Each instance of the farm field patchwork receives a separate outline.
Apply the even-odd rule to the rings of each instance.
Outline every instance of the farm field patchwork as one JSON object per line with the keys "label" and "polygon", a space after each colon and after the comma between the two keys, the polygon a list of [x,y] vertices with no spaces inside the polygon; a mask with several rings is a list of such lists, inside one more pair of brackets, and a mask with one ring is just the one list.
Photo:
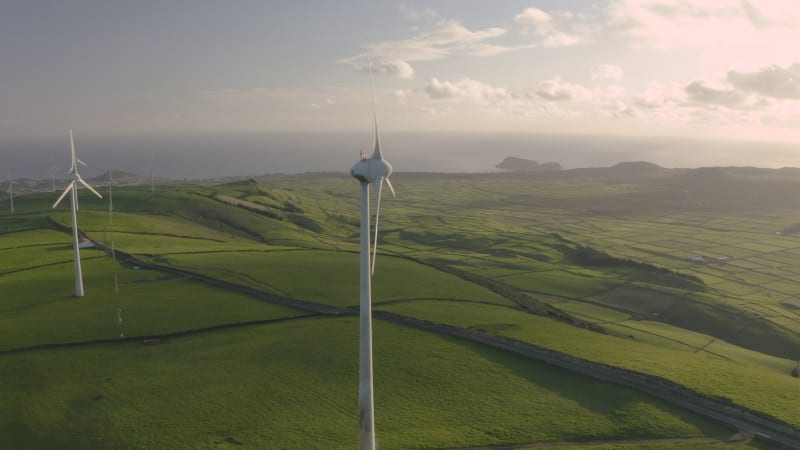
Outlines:
{"label": "farm field patchwork", "polygon": [[[342,306],[358,305],[358,253],[300,250],[295,251],[273,251],[265,253],[238,253],[170,255],[162,261],[173,266],[212,275],[294,298]],[[376,261],[375,288],[372,301],[381,302],[401,299],[437,297],[490,302],[511,305],[511,302],[490,291],[430,267],[404,259],[379,254]],[[314,282],[308,282],[309,275],[314,273]]]}
{"label": "farm field patchwork", "polygon": [[267,303],[239,294],[160,272],[143,269],[133,270],[131,266],[117,262],[95,250],[96,256],[82,259],[86,296],[79,299],[72,297],[74,282],[72,261],[0,275],[0,290],[3,300],[0,304],[0,350],[38,345],[101,339],[118,339],[121,332],[128,336],[137,336],[169,333],[230,323],[257,320],[266,320],[308,314],[302,311]]}
{"label": "farm field patchwork", "polygon": [[[557,173],[540,179],[522,174],[451,174],[439,179],[427,175],[398,173],[392,180],[403,188],[396,201],[384,202],[374,283],[374,308],[485,333],[492,333],[588,359],[656,375],[800,426],[796,380],[788,375],[800,356],[800,264],[800,237],[775,233],[800,222],[800,204],[791,196],[764,194],[776,190],[767,180],[754,189],[770,202],[727,201],[697,179],[675,182],[667,176],[656,183],[598,178],[560,179]],[[227,411],[215,436],[203,435],[164,402],[174,395],[189,395],[199,424],[209,421],[213,410],[176,383],[190,365],[222,360],[243,372],[211,389],[222,372],[210,367],[202,391],[215,406],[223,405],[221,391],[251,407],[234,386],[262,375],[293,382],[292,371],[303,365],[309,385],[338,386],[340,373],[355,378],[355,318],[328,319],[305,317],[309,313],[268,303],[159,270],[134,269],[132,261],[115,261],[97,249],[83,251],[87,297],[71,299],[72,270],[69,234],[51,228],[70,224],[68,213],[47,210],[53,199],[43,194],[23,195],[17,217],[0,216],[0,273],[0,349],[119,337],[118,311],[121,307],[125,336],[169,333],[254,321],[283,321],[208,332],[170,340],[155,349],[128,342],[0,355],[17,369],[35,367],[73,371],[58,383],[52,376],[28,389],[41,389],[55,398],[39,411],[27,404],[24,427],[13,421],[3,424],[31,448],[60,427],[85,430],[92,426],[75,418],[74,408],[94,404],[79,395],[67,401],[70,379],[91,377],[65,362],[72,353],[87,361],[100,354],[123,374],[133,366],[117,349],[132,349],[140,360],[148,350],[154,356],[147,371],[153,390],[168,393],[160,404],[152,392],[135,402],[131,393],[97,394],[103,399],[124,398],[133,411],[93,411],[118,434],[100,432],[86,441],[67,441],[68,446],[143,445],[118,439],[151,429],[155,407],[164,408],[177,436],[202,448],[277,439],[314,449],[308,436],[292,436],[293,419],[284,427],[275,420],[282,414],[296,418],[301,406],[285,411],[275,406],[244,421],[250,425],[237,429]],[[113,227],[103,201],[82,198],[79,222],[89,237],[154,265],[181,269],[266,292],[324,304],[352,307],[358,303],[358,222],[352,217],[359,204],[350,178],[340,174],[270,176],[215,186],[173,185],[153,194],[142,188],[115,188]],[[680,442],[658,442],[671,435],[646,421],[674,422],[648,399],[599,416],[592,410],[578,435],[542,433],[564,414],[577,414],[563,398],[552,397],[558,408],[489,393],[481,378],[495,386],[507,378],[516,389],[540,389],[541,380],[522,374],[506,353],[480,348],[504,356],[479,363],[452,348],[413,367],[406,352],[435,348],[439,339],[457,346],[471,345],[378,321],[375,331],[390,329],[397,372],[376,368],[376,392],[386,391],[392,410],[402,411],[396,421],[378,414],[379,439],[389,448],[462,447],[498,443],[610,440],[580,448],[638,448],[633,440],[656,436],[647,448],[724,448],[719,438],[730,431],[692,431],[680,424]],[[271,330],[269,352],[309,354],[334,341],[346,322],[348,368],[321,375],[315,359],[290,362],[288,372],[274,372],[249,350],[262,344],[254,330]],[[353,409],[342,405],[339,391],[332,397],[317,397],[341,431],[326,423],[313,437],[327,449],[354,440]],[[420,412],[437,417],[430,430],[413,429],[415,410],[400,403],[392,382],[406,390],[415,379]],[[491,419],[437,397],[438,392],[454,392],[499,415]],[[209,343],[238,332],[245,356],[238,360],[227,341],[228,360]],[[441,383],[454,369],[464,387],[460,394]],[[580,405],[591,404],[596,389],[586,389],[572,397]],[[503,426],[501,401],[513,406],[514,421]],[[315,336],[301,348],[287,342],[301,335]],[[319,394],[315,387],[300,396],[308,403]],[[482,366],[468,383],[460,374]],[[52,355],[52,366],[29,358]],[[770,448],[751,440],[739,448]],[[147,393],[143,381],[123,380]],[[454,406],[462,422],[446,419]],[[612,424],[642,416],[626,428]],[[389,384],[378,388],[381,369]],[[118,277],[119,295],[115,294],[113,275]],[[66,418],[55,415],[68,404]],[[355,381],[345,383],[354,397]],[[169,369],[161,381],[159,367]],[[430,192],[445,192],[432,200]]]}
{"label": "farm field patchwork", "polygon": [[[571,327],[551,320],[492,305],[468,304],[450,305],[442,302],[419,301],[382,306],[377,309],[385,310],[444,324],[465,328],[494,330],[497,334],[594,361],[601,362],[663,377],[700,391],[732,400],[737,403],[770,414],[796,426],[800,426],[800,392],[796,387],[797,379],[748,363],[742,363],[707,354],[661,348],[648,344]],[[784,374],[788,373],[792,366],[786,365]]]}

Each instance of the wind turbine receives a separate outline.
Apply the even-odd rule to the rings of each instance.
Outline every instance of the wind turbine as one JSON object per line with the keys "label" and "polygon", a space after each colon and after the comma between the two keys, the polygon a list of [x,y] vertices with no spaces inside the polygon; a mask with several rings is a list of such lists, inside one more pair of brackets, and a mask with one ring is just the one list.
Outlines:
{"label": "wind turbine", "polygon": [[17,184],[17,182],[13,181],[9,172],[8,179],[8,188],[7,192],[9,193],[10,203],[10,208],[11,214],[14,214],[15,212],[14,204],[13,187],[14,184]]}
{"label": "wind turbine", "polygon": [[370,64],[370,88],[374,126],[374,150],[372,156],[361,154],[360,159],[351,169],[351,175],[357,179],[361,185],[360,226],[360,298],[359,365],[359,450],[373,450],[377,447],[375,443],[372,353],[371,294],[371,277],[374,270],[374,257],[377,249],[377,245],[372,249],[372,265],[370,261],[370,223],[369,200],[369,185],[374,184],[376,199],[375,234],[377,243],[378,224],[382,186],[385,180],[394,197],[394,190],[388,178],[392,172],[392,166],[384,160],[381,152],[372,86],[371,62]]}
{"label": "wind turbine", "polygon": [[77,193],[78,184],[81,184],[87,188],[93,193],[102,199],[101,195],[87,183],[82,179],[78,172],[78,164],[85,166],[87,165],[76,157],[73,135],[72,130],[70,130],[71,160],[71,167],[68,174],[69,179],[71,180],[63,192],[53,205],[54,209],[69,192],[71,195],[71,214],[74,256],[75,278],[75,296],[80,298],[84,296],[80,259],[77,220],[78,198]]}
{"label": "wind turbine", "polygon": [[155,164],[155,159],[154,152],[152,152],[151,155],[151,162],[149,166],[151,181],[151,192],[154,192],[154,177],[155,172],[158,168]]}
{"label": "wind turbine", "polygon": [[112,222],[113,200],[112,188],[114,179],[113,181],[112,169],[109,169],[108,185],[109,195],[109,229],[110,227]]}
{"label": "wind turbine", "polygon": [[52,158],[51,159],[51,166],[48,170],[49,175],[50,174],[51,178],[51,182],[52,192],[55,192],[55,177],[56,173],[61,169],[55,165]]}

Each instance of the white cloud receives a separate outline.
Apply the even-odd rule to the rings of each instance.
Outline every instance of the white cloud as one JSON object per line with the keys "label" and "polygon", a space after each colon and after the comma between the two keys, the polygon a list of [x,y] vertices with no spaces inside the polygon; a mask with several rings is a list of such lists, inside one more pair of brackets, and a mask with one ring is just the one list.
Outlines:
{"label": "white cloud", "polygon": [[700,2],[640,0],[618,0],[608,5],[606,31],[616,33],[636,39],[633,45],[645,47],[668,48],[690,45],[712,45],[728,41],[732,31],[742,34],[750,26],[737,0],[708,0]]}
{"label": "white cloud", "polygon": [[462,99],[477,103],[489,103],[501,100],[511,99],[511,95],[506,88],[492,86],[469,78],[464,78],[455,82],[446,81],[441,81],[434,77],[425,87],[425,91],[431,99]]}
{"label": "white cloud", "polygon": [[471,30],[455,21],[439,21],[434,29],[420,33],[410,38],[401,40],[376,42],[364,45],[366,52],[343,59],[338,62],[353,65],[356,70],[362,71],[366,66],[367,55],[380,58],[385,64],[381,73],[385,73],[408,79],[413,77],[414,69],[409,63],[420,61],[426,61],[437,60],[456,55],[489,56],[513,50],[512,48],[489,44],[485,41],[505,35],[507,30],[497,27],[493,27],[477,30]]}
{"label": "white cloud", "polygon": [[616,118],[636,118],[640,116],[639,112],[632,106],[628,103],[622,100],[618,100],[612,103],[611,103],[605,107],[603,112],[607,117]]}
{"label": "white cloud", "polygon": [[408,39],[392,41],[383,41],[364,45],[368,52],[345,59],[341,62],[351,63],[361,60],[368,54],[379,56],[386,60],[398,60],[410,62],[435,60],[458,54],[472,54],[474,50],[484,44],[484,41],[507,34],[504,28],[492,27],[474,31],[467,28],[455,21],[440,21],[433,30],[420,33]]}
{"label": "white cloud", "polygon": [[526,47],[534,47],[555,48],[575,45],[587,41],[587,36],[582,27],[582,18],[572,13],[560,11],[548,13],[540,9],[531,7],[526,9],[514,17],[515,22],[523,27],[522,31],[524,35],[532,34],[536,37],[535,41]]}
{"label": "white cloud", "polygon": [[666,84],[655,80],[651,80],[643,91],[633,98],[634,103],[638,108],[653,109],[663,108],[672,105],[676,105],[682,103],[686,100],[686,92],[676,83]]}
{"label": "white cloud", "polygon": [[531,7],[526,9],[515,16],[515,22],[528,26],[543,27],[548,27],[552,26],[553,18],[547,13],[540,9]]}
{"label": "white cloud", "polygon": [[[533,48],[550,49],[586,44],[594,55],[612,62],[626,62],[625,68],[607,62],[590,68],[589,74],[574,73],[574,60],[561,65],[561,59],[577,57],[576,51],[539,50],[539,55],[553,57],[546,62],[555,66],[552,71],[579,80],[590,75],[592,82],[575,83],[558,78],[538,79],[526,86],[502,87],[502,71],[525,68],[523,59],[497,58],[498,64],[519,61],[519,66],[499,68],[497,78],[478,81],[471,78],[433,78],[414,89],[394,90],[394,105],[407,111],[423,110],[431,114],[473,115],[486,114],[579,120],[586,124],[628,118],[658,131],[665,122],[689,129],[697,124],[726,125],[766,123],[796,124],[800,109],[800,64],[795,47],[800,40],[800,0],[759,2],[751,0],[605,0],[596,6],[568,11],[528,8],[509,18],[503,27],[470,28],[456,21],[436,20],[432,13],[400,7],[404,16],[426,31],[411,31],[408,38],[367,44],[364,53],[340,61],[364,70],[367,52],[375,57],[377,72],[410,79],[417,63],[466,56],[483,57]],[[644,49],[661,49],[665,67],[642,67],[634,54]],[[627,90],[648,79],[641,76],[654,78],[643,90]],[[470,74],[468,65],[460,58],[458,72]]]}
{"label": "white cloud", "polygon": [[599,26],[596,31],[598,37],[625,37],[632,47],[665,49],[680,48],[695,48],[706,52],[705,57],[719,65],[750,67],[754,64],[761,65],[768,60],[786,63],[788,58],[796,58],[796,43],[800,37],[800,23],[797,19],[800,9],[797,0],[772,0],[755,3],[744,0],[706,0],[694,2],[679,0],[613,0],[604,12],[595,18]]}
{"label": "white cloud", "polygon": [[[414,77],[415,72],[412,66],[408,62],[400,60],[381,60],[378,62],[372,64],[372,72],[379,74],[393,75],[403,79],[410,79]],[[353,64],[354,70],[367,73],[370,69],[370,64],[368,63],[357,63]]]}
{"label": "white cloud", "polygon": [[[414,76],[413,63],[436,60],[462,55],[484,57],[533,48],[555,48],[615,40],[634,48],[669,49],[683,47],[693,48],[703,52],[702,57],[717,66],[749,71],[770,63],[791,64],[797,60],[796,42],[800,41],[800,22],[798,0],[772,0],[758,3],[747,0],[706,0],[699,2],[684,0],[609,0],[606,5],[593,8],[584,13],[528,8],[513,16],[514,24],[527,37],[514,44],[494,40],[507,34],[508,29],[501,27],[471,29],[454,20],[440,20],[435,10],[414,8],[402,3],[398,8],[407,19],[425,23],[425,30],[405,39],[369,43],[364,45],[365,52],[340,60],[359,69],[365,67],[368,54],[387,64],[380,72],[408,79]],[[623,72],[614,70],[592,74],[595,79],[619,80]]]}
{"label": "white cloud", "polygon": [[596,66],[591,69],[591,76],[592,80],[612,80],[616,81],[621,79],[624,73],[623,69],[616,65],[606,64]]}
{"label": "white cloud", "polygon": [[394,91],[394,96],[398,103],[402,105],[406,105],[411,97],[414,93],[414,91],[410,89],[399,89]]}
{"label": "white cloud", "polygon": [[535,91],[536,95],[546,100],[551,101],[585,100],[592,97],[591,91],[578,84],[574,84],[562,81],[556,77],[556,79],[546,80],[539,84]]}
{"label": "white cloud", "polygon": [[733,86],[743,91],[749,91],[769,97],[784,99],[800,99],[800,63],[796,63],[784,69],[778,65],[773,65],[755,72],[743,73],[732,71],[728,72],[728,79]]}
{"label": "white cloud", "polygon": [[701,81],[694,81],[685,87],[689,100],[698,103],[705,104],[718,105],[732,108],[741,106],[745,103],[745,98],[741,93],[731,89],[710,87]]}

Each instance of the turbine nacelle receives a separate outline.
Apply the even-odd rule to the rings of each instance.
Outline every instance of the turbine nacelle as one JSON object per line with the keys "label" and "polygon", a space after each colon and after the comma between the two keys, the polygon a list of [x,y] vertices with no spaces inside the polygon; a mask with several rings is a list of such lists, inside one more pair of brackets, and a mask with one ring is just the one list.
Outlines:
{"label": "turbine nacelle", "polygon": [[357,179],[362,183],[367,184],[373,184],[389,177],[393,170],[391,165],[386,161],[381,158],[374,158],[363,158],[354,165],[351,170],[351,175]]}

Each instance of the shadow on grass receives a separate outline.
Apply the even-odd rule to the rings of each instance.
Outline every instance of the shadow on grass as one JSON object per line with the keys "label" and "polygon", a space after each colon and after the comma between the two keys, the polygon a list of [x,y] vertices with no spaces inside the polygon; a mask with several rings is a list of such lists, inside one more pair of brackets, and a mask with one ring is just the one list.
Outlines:
{"label": "shadow on grass", "polygon": [[[467,348],[489,362],[509,368],[517,375],[565,399],[571,400],[588,411],[606,416],[615,422],[629,421],[639,409],[630,407],[635,403],[644,403],[651,405],[660,413],[672,415],[681,421],[696,427],[697,431],[705,436],[726,436],[732,434],[733,430],[696,414],[634,390],[568,371],[483,345],[464,341],[457,338],[436,334],[441,338]],[[602,438],[655,438],[664,437],[663,431],[638,428],[636,423],[632,426],[620,425],[617,432]],[[569,441],[578,441],[598,438],[578,432],[571,434],[567,432],[563,438]]]}

